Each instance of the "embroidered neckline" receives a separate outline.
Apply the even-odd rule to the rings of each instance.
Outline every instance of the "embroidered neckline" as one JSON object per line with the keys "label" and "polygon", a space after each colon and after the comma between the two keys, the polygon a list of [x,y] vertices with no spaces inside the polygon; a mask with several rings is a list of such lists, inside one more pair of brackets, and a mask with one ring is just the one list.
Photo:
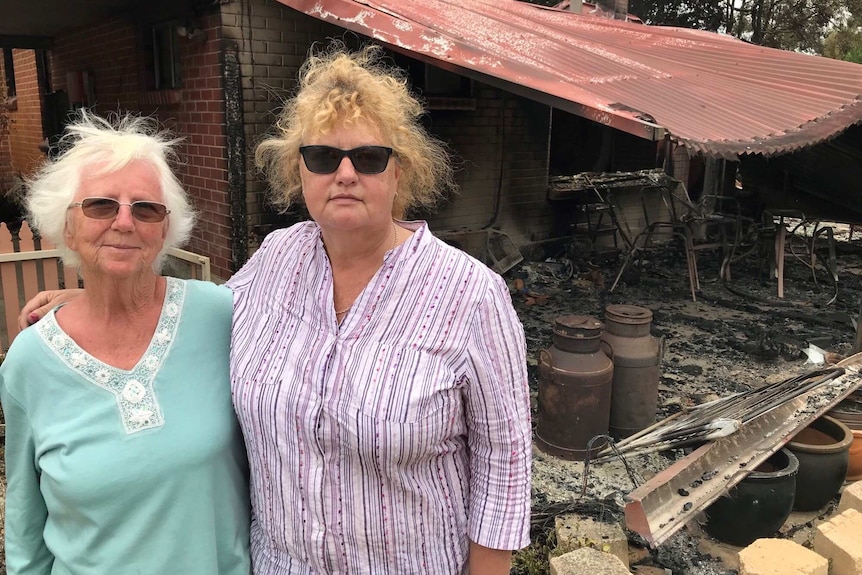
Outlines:
{"label": "embroidered neckline", "polygon": [[123,370],[109,365],[97,359],[78,346],[59,326],[53,310],[36,324],[38,334],[48,347],[71,369],[90,382],[114,395],[126,435],[165,425],[164,418],[153,384],[156,376],[169,352],[177,332],[186,292],[186,282],[167,276],[167,288],[159,320],[154,334],[149,346],[137,364],[130,370]]}

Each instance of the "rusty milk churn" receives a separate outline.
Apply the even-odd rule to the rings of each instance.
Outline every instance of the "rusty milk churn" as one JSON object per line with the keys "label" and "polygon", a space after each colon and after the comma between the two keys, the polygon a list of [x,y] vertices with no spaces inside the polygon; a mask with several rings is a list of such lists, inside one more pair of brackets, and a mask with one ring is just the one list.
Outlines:
{"label": "rusty milk churn", "polygon": [[[613,362],[605,352],[601,341],[602,323],[593,316],[568,315],[556,318],[553,335],[553,345],[547,350],[541,350],[539,360],[538,418],[536,432],[536,445],[545,452],[570,460],[585,460],[588,454],[588,443],[595,435],[606,435],[608,431],[613,371]],[[596,440],[590,453],[590,457],[606,445],[606,440]]]}
{"label": "rusty milk churn", "polygon": [[663,352],[663,341],[650,335],[652,312],[646,308],[630,305],[608,305],[605,310],[605,331],[601,337],[613,350],[614,367],[609,430],[611,436],[617,439],[629,436],[653,424],[656,416],[659,378],[659,367]]}

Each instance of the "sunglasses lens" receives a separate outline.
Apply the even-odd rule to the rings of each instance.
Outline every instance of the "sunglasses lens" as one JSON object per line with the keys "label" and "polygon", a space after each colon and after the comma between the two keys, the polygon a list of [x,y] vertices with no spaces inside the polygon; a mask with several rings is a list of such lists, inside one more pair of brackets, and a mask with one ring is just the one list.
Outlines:
{"label": "sunglasses lens", "polygon": [[131,207],[133,216],[140,221],[149,223],[162,222],[167,214],[167,209],[165,205],[156,202],[138,201],[133,203]]}
{"label": "sunglasses lens", "polygon": [[311,172],[321,174],[330,174],[337,170],[342,160],[345,156],[349,157],[356,171],[363,174],[379,174],[385,170],[392,152],[391,148],[380,146],[364,146],[349,150],[343,150],[328,146],[304,146],[299,149],[304,159],[306,167]]}
{"label": "sunglasses lens", "polygon": [[116,216],[119,210],[119,203],[115,200],[107,198],[86,198],[81,203],[82,212],[85,216],[96,219],[108,219]]}
{"label": "sunglasses lens", "polygon": [[351,158],[355,168],[358,172],[366,174],[377,174],[383,172],[386,168],[391,152],[390,148],[375,146],[364,146],[353,150],[353,153]]}
{"label": "sunglasses lens", "polygon": [[304,159],[307,169],[313,173],[326,174],[334,172],[338,167],[343,157],[341,150],[327,146],[304,146],[300,150]]}
{"label": "sunglasses lens", "polygon": [[[120,206],[129,204],[121,204],[116,200],[109,198],[84,198],[81,203],[82,212],[87,217],[95,219],[110,219],[116,217],[119,211]],[[139,221],[147,223],[155,223],[163,221],[166,216],[169,212],[166,206],[157,202],[141,201],[136,201],[130,205],[132,216]]]}

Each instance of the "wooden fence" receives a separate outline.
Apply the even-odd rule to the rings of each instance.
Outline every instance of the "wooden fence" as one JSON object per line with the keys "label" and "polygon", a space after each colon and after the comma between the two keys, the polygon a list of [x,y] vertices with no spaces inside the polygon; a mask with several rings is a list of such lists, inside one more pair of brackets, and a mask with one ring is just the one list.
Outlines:
{"label": "wooden fence", "polygon": [[[24,304],[41,290],[48,290],[84,287],[75,269],[64,266],[59,257],[59,251],[48,240],[35,237],[25,221],[19,231],[10,230],[6,224],[0,223],[0,290],[3,302],[0,311],[3,315],[0,325],[0,350],[6,350],[18,333],[17,317]],[[174,248],[169,250],[164,274],[189,279],[211,280],[209,257]]]}

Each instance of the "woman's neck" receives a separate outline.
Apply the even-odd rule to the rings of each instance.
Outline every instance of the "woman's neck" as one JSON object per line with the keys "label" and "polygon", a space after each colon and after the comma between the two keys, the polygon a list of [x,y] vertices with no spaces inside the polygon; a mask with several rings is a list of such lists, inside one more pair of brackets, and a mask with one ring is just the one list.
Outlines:
{"label": "woman's neck", "polygon": [[399,228],[393,221],[391,226],[365,234],[353,232],[328,231],[321,228],[321,238],[328,257],[333,268],[350,269],[362,268],[372,266],[376,268],[380,266],[386,253],[397,246],[400,240]]}
{"label": "woman's neck", "polygon": [[85,290],[83,298],[89,307],[90,317],[94,320],[108,320],[113,317],[126,317],[139,315],[162,305],[166,289],[166,279],[153,273],[133,278],[108,278],[84,273]]}

